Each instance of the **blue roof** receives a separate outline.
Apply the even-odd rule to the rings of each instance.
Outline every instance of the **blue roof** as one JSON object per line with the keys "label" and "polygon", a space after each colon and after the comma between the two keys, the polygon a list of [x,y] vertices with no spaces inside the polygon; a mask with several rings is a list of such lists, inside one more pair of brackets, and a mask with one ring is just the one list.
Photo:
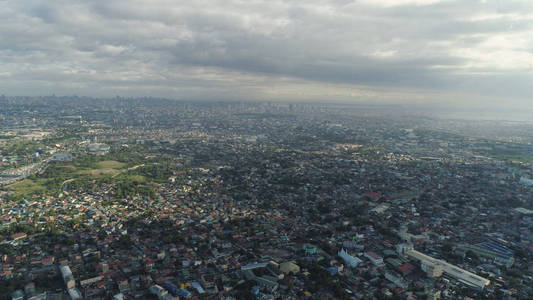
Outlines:
{"label": "blue roof", "polygon": [[196,282],[192,282],[192,284],[191,284],[193,288],[195,288],[198,292],[198,293],[202,294],[206,292],[205,291],[200,284],[201,283]]}
{"label": "blue roof", "polygon": [[479,246],[497,253],[508,256],[512,256],[514,254],[513,251],[500,244],[495,242],[490,241],[488,242],[483,242],[478,244],[478,246]]}
{"label": "blue roof", "polygon": [[251,290],[251,293],[255,295],[259,293],[259,286],[253,286]]}
{"label": "blue roof", "polygon": [[262,263],[255,263],[246,265],[241,267],[241,270],[249,270],[259,268],[263,268],[267,266],[268,264],[268,262],[264,262]]}

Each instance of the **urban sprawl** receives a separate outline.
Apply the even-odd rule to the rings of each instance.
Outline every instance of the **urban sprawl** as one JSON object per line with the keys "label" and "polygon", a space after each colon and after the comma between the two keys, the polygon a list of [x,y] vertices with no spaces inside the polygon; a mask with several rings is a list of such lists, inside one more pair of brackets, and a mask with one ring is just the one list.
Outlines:
{"label": "urban sprawl", "polygon": [[296,103],[185,102],[148,98],[93,99],[81,97],[0,97],[0,299],[409,299],[533,299],[533,123],[442,118],[435,113],[374,105],[332,105]]}

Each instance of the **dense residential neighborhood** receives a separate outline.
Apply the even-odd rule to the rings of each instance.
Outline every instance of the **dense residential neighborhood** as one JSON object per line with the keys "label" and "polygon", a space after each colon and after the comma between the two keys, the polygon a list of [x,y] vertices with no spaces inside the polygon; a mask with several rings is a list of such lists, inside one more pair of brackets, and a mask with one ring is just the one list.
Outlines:
{"label": "dense residential neighborhood", "polygon": [[155,99],[87,99],[79,97],[1,98],[0,120],[0,298],[5,299],[527,299],[533,297],[533,124],[505,122],[473,122],[408,112],[347,105],[263,103],[192,103]]}

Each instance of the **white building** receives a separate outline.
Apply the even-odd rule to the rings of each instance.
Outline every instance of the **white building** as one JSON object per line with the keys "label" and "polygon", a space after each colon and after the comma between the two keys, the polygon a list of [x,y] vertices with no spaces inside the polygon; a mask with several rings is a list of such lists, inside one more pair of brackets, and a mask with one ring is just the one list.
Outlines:
{"label": "white building", "polygon": [[351,255],[343,249],[341,249],[338,253],[338,254],[344,261],[347,265],[351,267],[355,267],[361,263],[363,261],[358,258]]}
{"label": "white building", "polygon": [[75,280],[69,267],[70,266],[60,266],[60,270],[63,279],[68,290],[69,289],[73,289],[75,286]]}
{"label": "white building", "polygon": [[524,185],[531,186],[533,186],[533,179],[530,179],[525,177],[521,177],[519,182]]}
{"label": "white building", "polygon": [[71,299],[74,300],[82,299],[83,297],[81,295],[80,291],[76,288],[70,288],[69,290],[68,288],[68,293]]}
{"label": "white building", "polygon": [[384,266],[383,258],[377,255],[376,253],[372,252],[365,252],[364,256],[370,260],[373,265],[380,267]]}
{"label": "white building", "polygon": [[124,299],[124,295],[121,293],[114,295],[113,300],[122,300]]}
{"label": "white building", "polygon": [[150,287],[149,290],[152,294],[158,296],[159,299],[163,298],[164,296],[168,294],[168,291],[163,288],[157,284]]}
{"label": "white building", "polygon": [[533,210],[531,210],[521,207],[517,208],[514,209],[514,210],[519,213],[526,215],[533,215]]}
{"label": "white building", "polygon": [[402,243],[404,244],[399,244],[396,246],[396,250],[398,254],[402,255],[406,253],[407,251],[412,250],[413,250],[413,245],[411,244]]}
{"label": "white building", "polygon": [[486,286],[490,284],[490,280],[482,277],[453,265],[443,260],[433,258],[415,250],[410,249],[404,253],[411,259],[419,261],[423,270],[427,273],[429,277],[440,277],[443,273],[453,278],[462,283],[472,287],[482,289]]}

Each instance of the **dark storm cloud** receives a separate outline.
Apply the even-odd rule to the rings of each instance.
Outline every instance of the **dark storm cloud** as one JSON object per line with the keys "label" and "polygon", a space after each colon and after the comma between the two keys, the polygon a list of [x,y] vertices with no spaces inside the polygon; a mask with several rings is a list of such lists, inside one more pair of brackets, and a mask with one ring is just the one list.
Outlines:
{"label": "dark storm cloud", "polygon": [[10,1],[0,1],[0,90],[5,93],[39,92],[74,93],[102,96],[118,94],[130,95],[143,94],[182,98],[192,97],[207,98],[223,94],[241,98],[287,98],[309,90],[309,97],[323,97],[336,89],[346,98],[361,99],[369,95],[378,100],[381,93],[402,99],[415,93],[430,98],[439,95],[460,94],[464,96],[528,98],[533,90],[527,83],[533,81],[533,3],[526,1],[348,0],[269,1],[205,0],[192,1],[148,0],[114,1]]}

